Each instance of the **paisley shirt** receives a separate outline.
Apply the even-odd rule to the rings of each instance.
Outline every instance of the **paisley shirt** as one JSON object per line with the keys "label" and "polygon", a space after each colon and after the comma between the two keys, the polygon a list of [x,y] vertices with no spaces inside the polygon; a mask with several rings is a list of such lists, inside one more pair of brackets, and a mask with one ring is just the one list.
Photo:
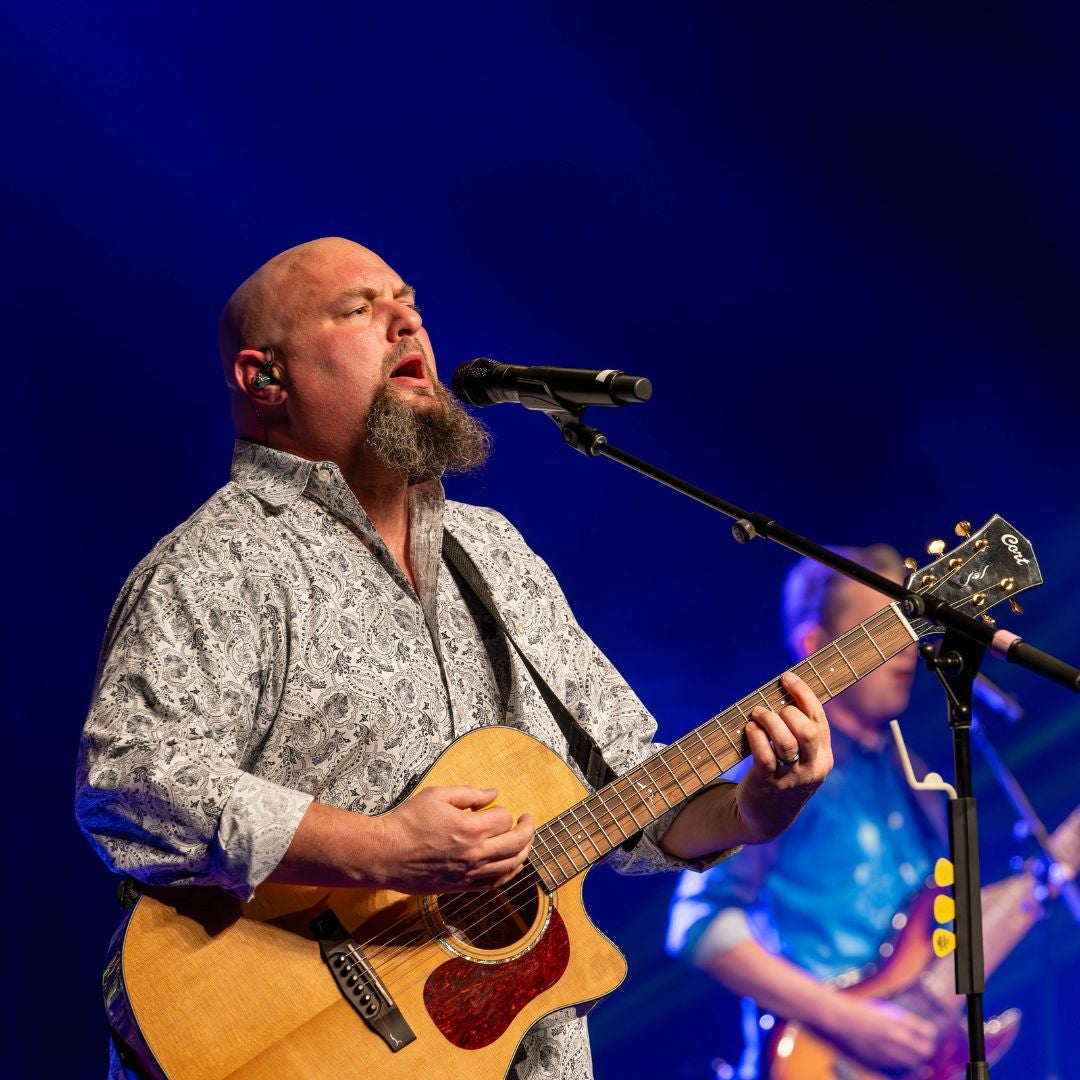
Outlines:
{"label": "paisley shirt", "polygon": [[[311,800],[366,814],[387,811],[454,738],[479,726],[502,723],[525,730],[567,760],[566,740],[512,645],[442,557],[443,529],[451,533],[476,564],[508,633],[620,774],[654,751],[655,723],[639,700],[577,624],[552,574],[505,518],[493,510],[445,501],[437,480],[410,488],[410,557],[418,588],[413,589],[333,463],[313,462],[239,440],[229,482],[147,556],[130,575],[111,614],[78,762],[76,810],[81,826],[110,868],[148,883],[217,885],[245,900],[278,864]],[[591,1076],[585,1022],[565,1009],[532,1028],[515,1060],[520,1078]],[[688,866],[664,854],[657,844],[671,813],[649,826],[631,850],[618,849],[607,860],[621,872],[642,873]],[[726,853],[692,865],[702,869]]]}

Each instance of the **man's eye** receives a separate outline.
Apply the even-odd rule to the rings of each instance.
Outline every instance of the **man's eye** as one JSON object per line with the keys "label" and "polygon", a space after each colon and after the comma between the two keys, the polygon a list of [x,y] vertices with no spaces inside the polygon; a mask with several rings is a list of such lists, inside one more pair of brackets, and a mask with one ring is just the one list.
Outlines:
{"label": "man's eye", "polygon": [[369,306],[365,304],[353,309],[350,312],[350,314],[366,314],[370,310]]}

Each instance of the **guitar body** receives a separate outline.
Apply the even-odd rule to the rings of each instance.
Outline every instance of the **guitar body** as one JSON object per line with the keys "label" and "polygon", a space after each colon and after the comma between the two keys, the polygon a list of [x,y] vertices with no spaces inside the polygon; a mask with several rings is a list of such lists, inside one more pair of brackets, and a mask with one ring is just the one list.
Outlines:
{"label": "guitar body", "polygon": [[[968,1033],[962,1014],[963,997],[944,1004],[931,998],[922,987],[922,977],[936,961],[930,944],[933,927],[932,909],[935,891],[926,891],[916,901],[896,942],[890,959],[875,974],[859,984],[836,992],[892,1001],[937,1022],[942,1033],[933,1059],[911,1073],[881,1072],[863,1064],[823,1036],[796,1022],[779,1022],[774,1029],[765,1050],[768,1080],[898,1080],[963,1080],[969,1058]],[[986,1060],[991,1064],[1003,1055],[1018,1035],[1019,1011],[1011,1009],[985,1023]]]}
{"label": "guitar body", "polygon": [[[365,1076],[404,1080],[436,1075],[450,1080],[504,1077],[523,1035],[542,1016],[573,1004],[582,1012],[621,983],[627,970],[623,955],[589,921],[580,899],[584,874],[551,892],[527,869],[501,891],[418,897],[388,891],[263,885],[247,904],[211,888],[148,889],[117,933],[106,977],[106,1002],[112,1025],[146,1074],[186,1080],[232,1077],[253,1080],[298,1076],[313,1080]],[[419,786],[469,785],[497,787],[499,802],[516,816],[529,809],[541,823],[579,801],[586,792],[574,773],[553,753],[530,736],[502,726],[467,733],[445,750]],[[329,909],[357,943],[415,1039],[396,1049],[371,1027],[347,998],[322,955],[312,920]]]}

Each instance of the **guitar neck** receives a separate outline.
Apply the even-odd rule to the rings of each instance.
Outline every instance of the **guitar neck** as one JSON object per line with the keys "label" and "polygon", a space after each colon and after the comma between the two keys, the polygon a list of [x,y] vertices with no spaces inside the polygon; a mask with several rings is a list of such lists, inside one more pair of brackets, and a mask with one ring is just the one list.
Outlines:
{"label": "guitar neck", "polygon": [[[777,677],[538,829],[531,864],[551,890],[580,874],[663,814],[680,806],[747,756],[750,752],[744,729],[751,709],[760,704],[774,711],[792,703]],[[893,603],[794,666],[794,670],[824,704],[919,639],[919,634]]]}

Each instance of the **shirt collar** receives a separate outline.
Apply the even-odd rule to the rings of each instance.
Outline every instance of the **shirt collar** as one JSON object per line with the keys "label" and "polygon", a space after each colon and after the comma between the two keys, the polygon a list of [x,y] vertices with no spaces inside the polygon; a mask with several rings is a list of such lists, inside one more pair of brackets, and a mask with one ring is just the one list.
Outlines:
{"label": "shirt collar", "polygon": [[[313,461],[239,438],[235,443],[231,469],[231,481],[254,496],[273,514],[284,510],[306,495],[338,515],[347,519],[361,519],[356,523],[370,527],[370,523],[345,481],[337,464],[331,461]],[[436,536],[441,545],[441,528],[445,495],[441,482],[437,479],[410,485],[409,500],[415,548],[420,538]]]}
{"label": "shirt collar", "polygon": [[[233,483],[254,496],[271,512],[277,512],[291,505],[304,494],[313,470],[318,463],[239,438],[234,446],[230,477]],[[323,464],[336,470],[338,466],[328,462]]]}

